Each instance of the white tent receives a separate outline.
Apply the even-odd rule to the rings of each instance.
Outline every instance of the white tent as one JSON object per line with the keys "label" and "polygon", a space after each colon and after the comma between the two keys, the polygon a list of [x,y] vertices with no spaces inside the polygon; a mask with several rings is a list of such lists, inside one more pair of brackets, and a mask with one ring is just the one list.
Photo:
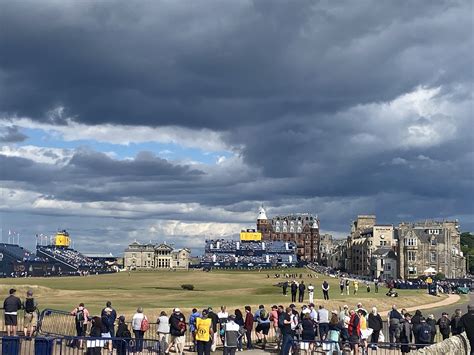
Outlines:
{"label": "white tent", "polygon": [[436,269],[432,268],[434,267],[430,267],[424,271],[424,274],[427,275],[433,275],[437,273]]}

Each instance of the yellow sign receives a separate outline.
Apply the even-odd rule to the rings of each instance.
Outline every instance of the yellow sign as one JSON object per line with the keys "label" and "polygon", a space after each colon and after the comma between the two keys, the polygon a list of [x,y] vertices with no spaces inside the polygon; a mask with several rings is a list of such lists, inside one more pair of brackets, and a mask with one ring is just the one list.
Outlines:
{"label": "yellow sign", "polygon": [[55,241],[54,245],[57,246],[69,247],[71,242],[69,236],[64,233],[57,233],[55,237]]}
{"label": "yellow sign", "polygon": [[259,232],[241,232],[240,235],[240,240],[243,241],[261,241],[262,239],[262,234]]}

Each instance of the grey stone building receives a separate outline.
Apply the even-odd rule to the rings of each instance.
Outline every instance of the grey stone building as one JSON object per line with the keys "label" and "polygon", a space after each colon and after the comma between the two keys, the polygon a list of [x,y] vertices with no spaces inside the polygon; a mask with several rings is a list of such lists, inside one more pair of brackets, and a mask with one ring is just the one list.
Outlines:
{"label": "grey stone building", "polygon": [[147,243],[149,244],[142,244],[136,241],[127,246],[129,247],[124,250],[124,265],[126,268],[149,269],[186,269],[189,267],[190,257],[190,250],[186,248],[179,249],[175,249],[171,246],[165,243],[157,244]]}
{"label": "grey stone building", "polygon": [[394,229],[393,225],[381,225],[376,224],[376,215],[359,215],[355,221],[351,224],[351,234],[348,238],[347,245],[347,271],[359,275],[373,278],[377,271],[373,269],[373,254],[379,249],[389,249],[394,248],[395,244],[394,237]]}
{"label": "grey stone building", "polygon": [[398,227],[398,235],[399,273],[400,277],[405,279],[416,278],[425,274],[425,270],[431,268],[443,274],[448,278],[453,278],[464,277],[466,274],[466,261],[461,251],[459,223],[456,219],[455,221],[429,221],[414,223],[400,223]]}

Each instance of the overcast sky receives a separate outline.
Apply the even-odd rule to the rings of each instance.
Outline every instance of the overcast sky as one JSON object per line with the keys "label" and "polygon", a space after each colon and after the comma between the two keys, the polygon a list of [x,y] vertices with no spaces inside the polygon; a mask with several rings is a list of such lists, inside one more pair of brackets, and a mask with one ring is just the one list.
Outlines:
{"label": "overcast sky", "polygon": [[322,230],[341,238],[349,233],[349,223],[359,214],[376,214],[379,223],[459,218],[462,230],[474,230],[473,197],[474,153],[473,138],[473,1],[249,1],[0,1],[0,130],[1,224],[4,242],[10,230],[21,234],[21,242],[32,249],[36,234],[52,235],[59,228],[69,230],[79,251],[120,253],[130,241],[165,241],[192,248],[196,255],[206,237],[235,236],[242,228],[254,227],[259,204],[265,204],[269,216],[291,212],[309,212],[319,216]]}

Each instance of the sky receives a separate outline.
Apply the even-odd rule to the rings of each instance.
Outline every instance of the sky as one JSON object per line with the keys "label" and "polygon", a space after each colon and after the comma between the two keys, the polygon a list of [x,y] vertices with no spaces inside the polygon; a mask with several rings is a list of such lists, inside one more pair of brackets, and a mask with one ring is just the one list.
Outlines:
{"label": "sky", "polygon": [[458,219],[463,231],[474,231],[473,186],[474,164],[473,115],[474,34],[472,1],[297,1],[264,0],[258,1],[134,1],[0,0],[0,204],[2,240],[7,241],[9,231],[20,235],[21,244],[34,249],[36,234],[53,235],[57,229],[68,229],[77,249],[84,252],[111,252],[117,255],[132,241],[173,243],[177,247],[190,247],[198,255],[206,238],[236,237],[242,228],[254,228],[258,209],[263,203],[270,217],[287,213],[309,212],[319,217],[321,231],[342,238],[350,232],[350,222],[360,214],[376,214],[378,223],[397,224],[402,221]]}

